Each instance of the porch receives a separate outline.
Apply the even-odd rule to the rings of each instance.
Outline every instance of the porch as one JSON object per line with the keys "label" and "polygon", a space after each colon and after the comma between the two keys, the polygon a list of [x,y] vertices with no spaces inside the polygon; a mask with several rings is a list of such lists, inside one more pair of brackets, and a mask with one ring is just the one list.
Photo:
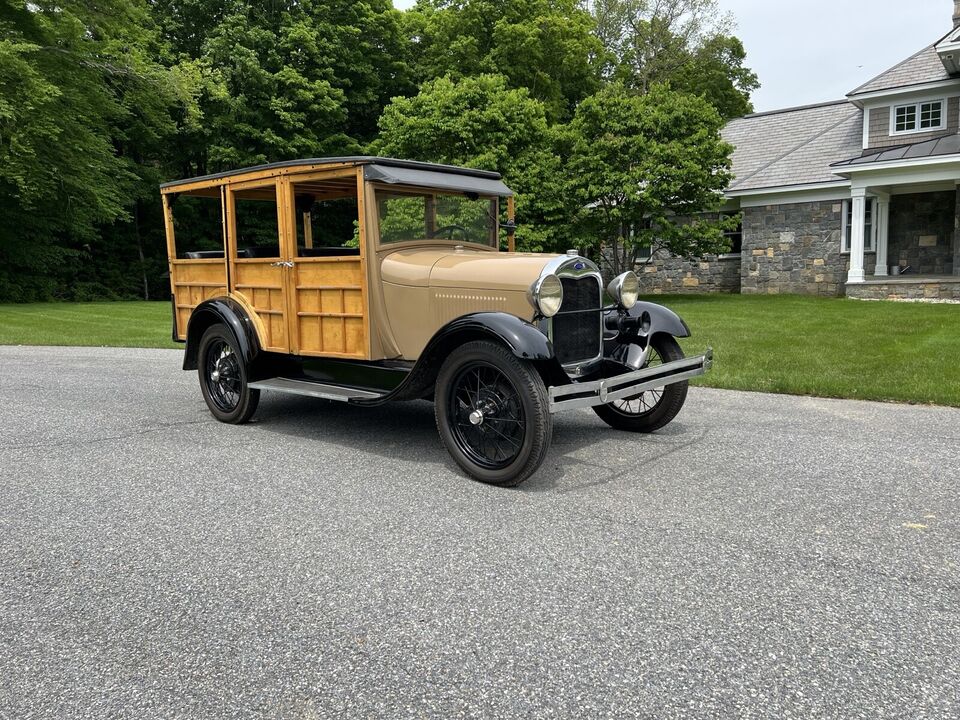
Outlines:
{"label": "porch", "polygon": [[851,180],[851,197],[845,219],[844,244],[849,253],[846,293],[849,298],[960,302],[960,219],[958,213],[960,190],[960,146],[955,138],[944,139],[890,150],[837,164],[843,167],[834,172]]}

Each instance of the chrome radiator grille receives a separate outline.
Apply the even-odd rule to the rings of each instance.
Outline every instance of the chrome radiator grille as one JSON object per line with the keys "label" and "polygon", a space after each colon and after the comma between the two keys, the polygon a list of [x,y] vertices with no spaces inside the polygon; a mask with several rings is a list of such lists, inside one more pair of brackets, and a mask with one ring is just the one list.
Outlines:
{"label": "chrome radiator grille", "polygon": [[601,353],[602,332],[601,327],[602,320],[599,282],[593,275],[579,278],[560,278],[563,289],[563,301],[559,313],[552,318],[552,340],[557,357],[563,365],[592,360]]}

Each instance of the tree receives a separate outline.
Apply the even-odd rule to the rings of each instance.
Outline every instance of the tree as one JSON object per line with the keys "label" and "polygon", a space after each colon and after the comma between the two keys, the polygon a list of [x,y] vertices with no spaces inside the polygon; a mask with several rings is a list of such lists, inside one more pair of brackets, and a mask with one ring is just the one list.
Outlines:
{"label": "tree", "polygon": [[607,79],[620,82],[640,93],[645,93],[656,83],[671,83],[675,89],[703,96],[714,105],[726,120],[751,112],[750,93],[759,87],[757,76],[744,65],[746,54],[741,42],[731,35],[733,24],[731,16],[720,12],[716,0],[597,0],[593,4],[598,36],[605,49],[603,72]]}
{"label": "tree", "polygon": [[380,137],[371,147],[372,153],[499,171],[510,187],[517,192],[518,247],[528,250],[552,248],[563,242],[567,232],[561,189],[563,175],[552,146],[554,134],[547,122],[544,104],[532,98],[526,89],[511,89],[507,79],[498,75],[481,75],[455,80],[447,76],[425,83],[414,98],[395,98],[385,109],[380,122]]}
{"label": "tree", "polygon": [[615,83],[580,104],[568,130],[567,193],[576,206],[576,224],[613,276],[635,266],[640,247],[666,250],[675,255],[693,257],[728,250],[723,232],[735,229],[738,218],[711,220],[700,214],[721,205],[723,191],[731,179],[729,158],[732,148],[719,137],[722,121],[716,110],[702,98],[674,92],[662,85],[655,85],[642,97]]}
{"label": "tree", "polygon": [[105,0],[95,3],[66,0],[50,2],[5,3],[0,11],[0,210],[0,298],[22,300],[109,293],[90,260],[100,239],[100,226],[128,217],[129,198],[136,195],[139,182],[138,161],[127,152],[139,144],[148,152],[150,140],[171,134],[175,128],[173,117],[191,101],[181,78],[154,61],[156,36],[145,3],[135,0]]}
{"label": "tree", "polygon": [[569,118],[576,103],[599,88],[599,57],[603,48],[593,33],[594,21],[579,0],[418,0],[418,4],[404,15],[408,34],[412,38],[417,77],[420,82],[447,75],[455,79],[483,74],[502,74],[511,88],[526,88],[532,98],[543,101],[550,121]]}

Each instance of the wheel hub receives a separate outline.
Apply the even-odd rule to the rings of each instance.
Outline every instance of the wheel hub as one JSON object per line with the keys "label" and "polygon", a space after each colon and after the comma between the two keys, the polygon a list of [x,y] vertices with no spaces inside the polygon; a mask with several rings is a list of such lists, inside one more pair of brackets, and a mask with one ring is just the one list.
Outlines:
{"label": "wheel hub", "polygon": [[470,412],[468,417],[471,424],[475,426],[482,424],[484,420],[484,416],[482,410],[476,409]]}

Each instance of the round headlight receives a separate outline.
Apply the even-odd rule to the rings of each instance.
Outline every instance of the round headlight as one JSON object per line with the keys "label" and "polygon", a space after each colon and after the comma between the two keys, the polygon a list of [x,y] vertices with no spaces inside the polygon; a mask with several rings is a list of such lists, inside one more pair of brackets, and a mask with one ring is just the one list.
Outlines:
{"label": "round headlight", "polygon": [[608,293],[625,309],[629,309],[636,305],[639,295],[639,282],[635,273],[631,271],[627,271],[613,279],[608,286]]}
{"label": "round headlight", "polygon": [[541,315],[548,318],[555,315],[559,312],[563,299],[563,287],[557,275],[549,274],[541,277],[531,286],[528,296],[531,303]]}

